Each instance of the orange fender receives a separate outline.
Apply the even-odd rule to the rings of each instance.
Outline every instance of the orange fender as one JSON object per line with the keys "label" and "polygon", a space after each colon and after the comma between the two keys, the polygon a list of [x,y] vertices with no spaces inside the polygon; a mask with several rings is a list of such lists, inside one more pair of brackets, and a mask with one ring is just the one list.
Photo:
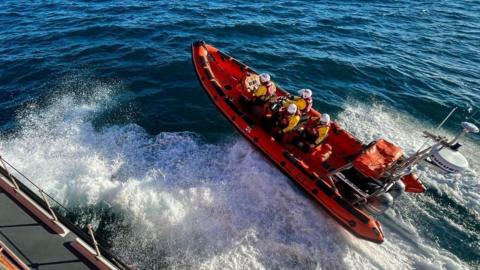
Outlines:
{"label": "orange fender", "polygon": [[405,185],[405,190],[406,192],[417,193],[422,193],[426,191],[426,187],[423,184],[419,179],[416,174],[412,173],[402,177],[402,179],[401,179]]}

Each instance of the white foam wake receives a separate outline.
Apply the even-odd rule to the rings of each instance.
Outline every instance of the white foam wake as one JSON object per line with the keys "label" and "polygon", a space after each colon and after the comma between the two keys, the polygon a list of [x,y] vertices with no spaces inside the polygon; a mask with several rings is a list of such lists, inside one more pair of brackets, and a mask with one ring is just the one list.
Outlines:
{"label": "white foam wake", "polygon": [[[5,157],[56,197],[69,206],[94,204],[104,201],[118,206],[126,213],[134,229],[126,235],[117,235],[114,248],[123,257],[143,270],[165,265],[178,269],[374,269],[422,268],[435,267],[448,269],[465,267],[456,257],[423,241],[407,221],[401,225],[414,232],[410,240],[386,227],[387,241],[381,246],[356,239],[342,229],[320,208],[239,136],[219,144],[207,144],[192,133],[163,133],[152,137],[136,124],[106,127],[97,131],[92,125],[91,119],[111,102],[111,88],[104,85],[95,88],[93,98],[81,99],[68,95],[59,96],[48,105],[40,108],[33,105],[19,113],[20,129],[18,133],[0,141],[0,149]],[[339,118],[342,123],[363,139],[368,140],[383,134],[409,149],[417,145],[409,136],[418,126],[404,123],[404,116],[394,114],[380,106],[374,108],[375,117],[363,119],[368,107],[353,103]],[[456,195],[463,187],[446,180],[438,184],[440,189]],[[468,204],[474,195],[459,193],[460,203]],[[408,199],[404,205],[415,208],[415,199]]]}

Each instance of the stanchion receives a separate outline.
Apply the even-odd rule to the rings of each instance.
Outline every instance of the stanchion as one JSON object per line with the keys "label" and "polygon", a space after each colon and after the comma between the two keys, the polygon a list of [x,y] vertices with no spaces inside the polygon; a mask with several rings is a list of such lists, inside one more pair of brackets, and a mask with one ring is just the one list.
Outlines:
{"label": "stanchion", "polygon": [[19,187],[14,177],[13,178],[9,171],[3,159],[4,158],[0,156],[0,160],[3,167],[7,173],[10,181],[12,182],[16,190],[19,190]]}
{"label": "stanchion", "polygon": [[90,224],[87,225],[88,231],[88,232],[94,245],[94,247],[96,251],[96,255],[97,257],[101,256],[100,250],[99,249],[98,244],[93,233],[92,225]]}
{"label": "stanchion", "polygon": [[45,194],[42,189],[39,189],[39,191],[48,208],[50,213],[52,217],[53,222],[54,221],[57,221],[57,219],[56,215],[51,206],[48,199],[47,198]]}

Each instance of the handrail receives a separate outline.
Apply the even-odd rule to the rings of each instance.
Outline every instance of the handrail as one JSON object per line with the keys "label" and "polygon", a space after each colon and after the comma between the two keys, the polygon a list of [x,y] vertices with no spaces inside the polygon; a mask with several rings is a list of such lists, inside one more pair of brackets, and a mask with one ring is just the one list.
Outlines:
{"label": "handrail", "polygon": [[[38,186],[31,180],[17,169],[7,161],[1,156],[0,155],[0,159],[3,166],[9,175],[11,181],[16,183],[16,178],[12,176],[5,165],[6,164],[10,167],[17,173],[20,175],[31,184],[40,191],[42,191],[42,188]],[[69,212],[69,209],[56,200],[51,196],[47,193],[44,192],[45,196],[49,197],[48,198],[54,202],[64,210],[68,212]]]}
{"label": "handrail", "polygon": [[[59,221],[78,236],[95,248],[96,255],[97,257],[102,256],[106,258],[120,269],[130,269],[130,267],[106,249],[101,246],[96,242],[91,224],[86,225],[88,233],[74,225],[66,216],[56,210],[50,205],[50,201],[54,202],[57,205],[66,213],[71,213],[73,212],[52,197],[41,188],[7,161],[0,155],[0,165],[1,163],[0,173],[7,176],[14,186],[15,190],[21,190],[42,207],[50,212],[53,221]],[[23,182],[11,174],[6,165],[7,165],[37,189],[40,194],[40,196],[27,187]]]}

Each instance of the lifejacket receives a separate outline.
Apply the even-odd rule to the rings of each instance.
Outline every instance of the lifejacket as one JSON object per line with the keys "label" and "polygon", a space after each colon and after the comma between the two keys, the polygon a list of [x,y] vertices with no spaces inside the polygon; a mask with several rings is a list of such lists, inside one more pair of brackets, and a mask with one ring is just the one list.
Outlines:
{"label": "lifejacket", "polygon": [[297,106],[298,110],[302,112],[302,114],[308,113],[311,109],[313,104],[313,102],[312,98],[304,98],[295,96],[293,99],[290,99],[285,102],[284,106],[287,107],[291,104],[295,104]]}
{"label": "lifejacket", "polygon": [[307,140],[315,144],[315,145],[319,145],[327,138],[329,131],[329,126],[322,126],[317,124],[309,123],[305,129],[305,133]]}
{"label": "lifejacket", "polygon": [[254,93],[254,96],[263,100],[266,100],[272,97],[276,92],[276,87],[274,83],[272,82],[270,82],[266,85],[262,84],[258,87]]}
{"label": "lifejacket", "polygon": [[283,134],[292,130],[297,126],[300,121],[300,115],[297,110],[297,113],[292,115],[290,114],[289,114],[286,110],[282,112],[280,117],[278,126],[282,129]]}
{"label": "lifejacket", "polygon": [[327,138],[329,131],[329,126],[321,126],[317,128],[318,134],[317,139],[315,141],[315,145],[319,145],[320,144]]}

